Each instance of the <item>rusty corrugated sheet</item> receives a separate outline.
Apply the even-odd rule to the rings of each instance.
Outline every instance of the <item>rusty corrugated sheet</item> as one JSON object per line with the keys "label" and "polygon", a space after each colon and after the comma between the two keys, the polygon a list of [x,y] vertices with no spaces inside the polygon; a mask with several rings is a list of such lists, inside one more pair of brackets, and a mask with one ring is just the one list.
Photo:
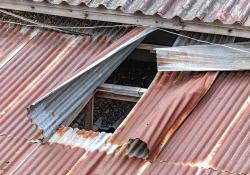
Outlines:
{"label": "rusty corrugated sheet", "polygon": [[204,72],[162,72],[158,74],[150,87],[133,109],[128,116],[111,137],[110,142],[114,144],[122,144],[127,142],[131,139],[139,138],[146,143],[150,151],[149,158],[151,162],[160,151],[162,145],[171,135],[192,110],[207,91],[216,77],[217,72],[212,72],[208,73]]}
{"label": "rusty corrugated sheet", "polygon": [[250,158],[249,149],[250,135],[249,131],[250,123],[250,100],[250,92],[249,88],[250,78],[250,71],[244,72],[222,72],[208,92],[183,124],[178,129],[169,140],[156,160],[172,163],[178,163],[187,164],[207,168],[218,169],[229,172],[250,174]]}
{"label": "rusty corrugated sheet", "polygon": [[184,46],[168,48],[162,48],[156,49],[157,57],[157,61],[158,71],[225,71],[232,70],[230,71],[237,70],[250,70],[250,63],[249,59],[250,49],[250,43],[246,43],[226,44],[221,46],[215,45],[206,45]]}
{"label": "rusty corrugated sheet", "polygon": [[[150,164],[146,170],[144,171],[143,175],[166,175],[164,174],[171,175],[233,175],[233,174],[225,172],[217,171],[210,169],[205,169],[196,167],[192,167],[188,165],[176,164],[172,163],[168,163],[155,161],[154,163]],[[234,175],[236,175],[235,173]]]}
{"label": "rusty corrugated sheet", "polygon": [[[0,88],[1,93],[0,134],[23,138],[36,139],[42,138],[42,131],[37,129],[37,127],[31,123],[31,121],[27,116],[27,108],[34,102],[71,77],[85,66],[89,65],[102,58],[101,55],[106,55],[118,47],[125,42],[136,36],[145,29],[137,28],[130,32],[127,37],[123,38],[114,44],[117,40],[129,32],[131,28],[119,28],[87,29],[82,31],[92,35],[91,37],[87,36],[84,37],[57,33],[52,31],[39,30],[35,28],[21,27],[17,25],[6,25],[0,24],[1,36],[5,37],[7,42],[1,42],[0,49],[1,49],[0,56],[2,66],[0,70],[0,77],[1,81]],[[96,25],[109,25],[103,22],[83,20],[71,22],[66,18],[54,18],[56,25],[75,25],[83,24],[91,26]],[[106,52],[105,48],[109,48]]]}
{"label": "rusty corrugated sheet", "polygon": [[[126,13],[134,13],[139,11],[146,15],[152,15],[157,14],[166,19],[171,19],[177,16],[184,20],[192,20],[197,18],[204,22],[212,22],[216,20],[219,20],[225,24],[232,24],[237,22],[245,26],[250,26],[250,21],[249,17],[250,13],[250,4],[248,0],[238,0],[240,1],[232,0],[170,0],[109,0],[47,0],[53,4],[59,4],[64,1],[71,5],[78,5],[82,3],[86,4],[88,7],[92,7],[96,8],[102,5],[109,9],[115,9],[119,8]],[[42,0],[32,0],[41,2]]]}
{"label": "rusty corrugated sheet", "polygon": [[10,174],[18,165],[22,163],[22,162],[33,150],[37,148],[38,144],[39,143],[34,143],[26,139],[12,138],[14,137],[5,136],[1,135],[0,138],[0,174]]}
{"label": "rusty corrugated sheet", "polygon": [[[216,77],[216,73],[211,72],[209,73],[203,72],[199,73],[191,72],[162,72],[157,74],[157,76],[151,85],[149,89],[144,95],[134,108],[129,115],[117,129],[109,141],[114,144],[122,144],[128,142],[129,139],[134,139],[138,138],[147,144],[148,148],[150,151],[148,160],[152,161],[160,151],[162,147],[168,139],[192,110],[210,87]],[[216,43],[230,42],[234,42],[234,37],[230,37],[214,35],[210,35],[190,32],[183,32],[181,34]],[[194,45],[198,43],[186,38],[178,37],[173,46],[184,45]]]}
{"label": "rusty corrugated sheet", "polygon": [[[40,145],[34,150],[24,159],[22,161],[16,168],[10,172],[13,174],[45,174],[43,175],[50,174],[67,174],[71,169],[77,162],[82,155],[86,152],[84,149],[78,147],[72,148],[69,146],[65,146],[61,144],[51,144],[47,143],[43,145]],[[5,173],[8,174],[8,172]]]}

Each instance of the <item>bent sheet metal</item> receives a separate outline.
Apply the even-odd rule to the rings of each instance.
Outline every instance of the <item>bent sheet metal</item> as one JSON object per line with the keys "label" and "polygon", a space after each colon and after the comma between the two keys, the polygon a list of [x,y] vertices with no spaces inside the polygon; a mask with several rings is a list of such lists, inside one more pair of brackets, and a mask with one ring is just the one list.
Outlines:
{"label": "bent sheet metal", "polygon": [[68,77],[68,79],[56,88],[36,102],[29,108],[29,112],[28,117],[32,119],[32,123],[37,125],[39,129],[43,129],[43,138],[47,139],[56,129],[83,101],[87,99],[100,84],[106,80],[106,79],[118,66],[136,47],[148,33],[152,32],[155,29],[150,27],[148,28],[139,30],[138,33],[127,34],[128,39],[130,37],[132,38],[126,41],[126,37],[122,38],[108,48],[103,52],[91,60],[78,71],[72,75]]}
{"label": "bent sheet metal", "polygon": [[235,44],[227,44],[223,46],[217,45],[205,45],[187,46],[167,48],[162,48],[156,49],[157,57],[157,61],[158,71],[205,71],[240,70],[250,70],[250,43],[239,43]]}
{"label": "bent sheet metal", "polygon": [[[206,93],[210,87],[217,75],[217,72],[159,72],[146,93],[143,96],[128,116],[118,128],[112,136],[110,140],[111,143],[121,145],[129,140],[138,138],[147,144],[149,151],[148,161],[153,161],[159,153],[166,142],[201,99]],[[199,39],[205,40],[217,43],[229,43],[234,41],[233,37],[215,35],[211,35],[189,32],[184,34]],[[189,45],[202,44],[200,43],[196,43],[191,40],[186,38],[178,37],[173,46],[185,45]]]}
{"label": "bent sheet metal", "polygon": [[[90,65],[98,64],[118,51],[128,46],[132,45],[133,41],[137,42],[142,37],[155,29],[143,28],[122,28],[118,27],[114,28],[102,28],[98,30],[94,29],[84,29],[80,31],[92,35],[90,36],[78,36],[60,33],[33,27],[27,27],[16,25],[9,25],[0,23],[1,34],[0,39],[0,95],[0,134],[14,136],[18,138],[34,139],[35,140],[43,138],[42,129],[31,123],[31,119],[27,117],[27,109],[31,104],[50,92],[64,82],[73,78],[74,73],[78,73],[87,67],[90,68]],[[60,26],[78,26],[82,24],[86,26],[103,26],[111,24],[98,21],[78,20],[61,17],[52,17],[44,15],[34,17],[41,19],[40,22],[50,18],[52,24]],[[43,121],[48,124],[51,121]]]}

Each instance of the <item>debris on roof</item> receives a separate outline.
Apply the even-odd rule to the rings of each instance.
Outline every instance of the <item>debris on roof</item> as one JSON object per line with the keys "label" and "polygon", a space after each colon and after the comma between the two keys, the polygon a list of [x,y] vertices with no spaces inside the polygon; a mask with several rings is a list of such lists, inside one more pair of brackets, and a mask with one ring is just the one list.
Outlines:
{"label": "debris on roof", "polygon": [[238,43],[234,44],[227,44],[219,46],[220,45],[206,45],[184,46],[168,48],[162,48],[156,49],[157,57],[157,61],[158,71],[216,71],[221,70],[219,71],[228,70],[250,70],[250,62],[249,58],[250,50],[250,43]]}
{"label": "debris on roof", "polygon": [[[216,0],[191,0],[187,1],[179,0],[147,0],[149,1],[141,0],[132,1],[130,0],[83,0],[47,0],[53,4],[59,4],[64,1],[71,5],[78,5],[83,3],[89,7],[93,7],[96,8],[102,5],[109,9],[115,9],[120,8],[123,12],[128,13],[134,13],[139,11],[146,15],[153,15],[157,14],[163,18],[171,19],[177,16],[184,20],[193,20],[197,18],[204,22],[212,22],[218,20],[225,24],[232,24],[237,22],[244,26],[250,26],[250,21],[249,17],[250,13],[250,6],[248,1]],[[32,0],[40,2],[45,0]]]}

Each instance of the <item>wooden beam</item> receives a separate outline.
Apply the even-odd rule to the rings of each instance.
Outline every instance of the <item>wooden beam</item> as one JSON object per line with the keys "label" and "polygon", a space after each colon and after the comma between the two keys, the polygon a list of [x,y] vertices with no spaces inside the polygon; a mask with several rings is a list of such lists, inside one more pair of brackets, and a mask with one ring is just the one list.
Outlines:
{"label": "wooden beam", "polygon": [[222,24],[219,20],[212,23],[208,23],[202,22],[197,19],[192,21],[184,21],[178,18],[170,19],[165,19],[159,16],[154,16],[139,14],[133,14],[123,13],[120,9],[114,10],[109,10],[103,7],[99,8],[89,8],[82,4],[78,6],[73,6],[63,3],[57,5],[46,2],[35,2],[27,0],[0,0],[0,7],[2,8],[41,13],[62,16],[84,19],[106,21],[131,24],[151,26],[179,30],[190,31],[223,35],[242,37],[246,38],[250,38],[250,28],[242,26],[238,23],[230,25]]}
{"label": "wooden beam", "polygon": [[134,102],[138,102],[140,98],[138,97],[134,97],[122,95],[115,94],[108,92],[97,92],[95,95],[95,97],[104,98],[118,100],[125,101]]}
{"label": "wooden beam", "polygon": [[110,84],[105,84],[105,83],[98,87],[97,92],[95,95],[95,97],[107,98],[111,99],[120,100],[124,101],[137,102],[140,98],[147,90],[148,89],[143,88],[127,86]]}
{"label": "wooden beam", "polygon": [[94,108],[94,97],[90,99],[90,100],[87,104],[85,110],[85,130],[90,131],[88,130],[93,130],[93,124]]}
{"label": "wooden beam", "polygon": [[[143,88],[127,86],[117,85],[111,84],[107,84],[103,83],[105,84],[100,85],[97,90],[92,93],[73,113],[62,123],[63,126],[68,127],[79,114],[84,108],[86,105],[86,111],[87,109],[87,103],[92,100],[95,98],[93,97],[98,97],[111,99],[120,100],[124,101],[137,102],[140,98],[147,90],[148,89]],[[92,110],[90,108],[89,114],[90,114]],[[90,118],[90,122],[91,124],[91,116]],[[90,124],[88,123],[88,128]]]}
{"label": "wooden beam", "polygon": [[149,44],[142,43],[136,47],[138,48],[136,49],[146,50],[150,51],[151,53],[155,53],[157,52],[153,49],[158,48],[168,48],[168,46],[157,45]]}
{"label": "wooden beam", "polygon": [[97,90],[99,92],[105,92],[114,94],[127,96],[134,97],[141,97],[147,90],[148,89],[138,87],[126,86],[122,85],[108,84],[104,83],[98,87]]}

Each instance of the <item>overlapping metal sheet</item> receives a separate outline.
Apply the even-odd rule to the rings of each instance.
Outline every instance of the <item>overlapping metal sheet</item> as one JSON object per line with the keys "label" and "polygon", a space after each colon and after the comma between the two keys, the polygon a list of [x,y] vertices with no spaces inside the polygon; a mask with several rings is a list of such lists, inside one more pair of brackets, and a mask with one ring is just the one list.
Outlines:
{"label": "overlapping metal sheet", "polygon": [[[110,139],[111,143],[120,145],[129,141],[129,140],[138,138],[147,144],[149,151],[150,149],[148,160],[153,161],[160,151],[162,147],[182,122],[188,115],[203,96],[204,96],[216,77],[217,73],[213,72],[206,73],[206,72],[162,72],[158,74],[148,90],[136,105],[124,121],[117,129]],[[217,43],[226,42],[234,42],[234,37],[229,37],[214,35],[210,35],[188,32],[189,33],[182,32],[182,34]],[[198,43],[186,38],[178,37],[173,46],[183,45],[198,44]]]}
{"label": "overlapping metal sheet", "polygon": [[[91,34],[91,36],[77,36],[42,30],[37,28],[21,27],[17,25],[6,25],[0,24],[1,36],[5,38],[0,46],[1,51],[0,54],[1,61],[0,78],[1,82],[0,87],[1,94],[0,130],[0,134],[5,135],[10,135],[14,137],[34,139],[39,139],[43,138],[42,134],[42,130],[38,130],[27,116],[27,109],[31,104],[45,95],[59,85],[77,75],[82,69],[94,64],[97,65],[106,58],[114,55],[117,51],[117,49],[122,50],[126,43],[132,44],[131,39],[136,42],[136,36],[144,32],[144,28],[137,28],[130,32],[131,28],[119,28],[85,29],[80,32]],[[48,18],[39,16],[40,18],[57,25],[67,25],[74,26],[83,24],[88,26],[99,25],[108,25],[104,22],[83,20],[77,21],[67,18]],[[62,118],[60,118],[60,122],[56,122],[52,124],[53,130],[62,123]],[[100,76],[105,77],[111,73],[111,69],[106,75],[101,72]],[[126,56],[132,48],[126,52],[122,52],[123,56]],[[114,68],[121,62],[119,61],[112,67]],[[75,99],[79,102],[81,99]],[[46,124],[51,123],[49,120]],[[117,41],[120,37],[121,39]]]}
{"label": "overlapping metal sheet", "polygon": [[[115,9],[120,8],[123,12],[128,13],[134,13],[139,11],[146,15],[153,15],[157,14],[166,19],[171,19],[177,16],[184,20],[192,20],[197,18],[204,22],[212,22],[216,20],[219,20],[225,24],[232,24],[237,22],[245,26],[250,26],[250,21],[249,17],[250,13],[250,4],[248,0],[192,0],[131,0],[70,0],[47,0],[53,4],[59,4],[64,1],[71,5],[78,5],[82,3],[86,4],[88,7],[92,7],[96,8],[102,5],[109,9]],[[41,2],[42,0],[32,0]]]}
{"label": "overlapping metal sheet", "polygon": [[206,168],[220,169],[222,171],[249,174],[250,172],[250,156],[249,151],[250,133],[249,135],[250,120],[249,116],[250,110],[250,92],[249,88],[250,78],[250,71],[244,72],[222,72],[208,92],[183,124],[178,129],[169,140],[156,160],[172,163],[177,163],[188,164]]}
{"label": "overlapping metal sheet", "polygon": [[206,45],[186,46],[167,48],[162,48],[156,49],[157,57],[157,61],[158,71],[215,71],[232,70],[230,71],[237,70],[250,70],[250,62],[249,58],[250,50],[250,43],[238,43],[236,44],[228,44],[219,46],[217,45]]}
{"label": "overlapping metal sheet", "polygon": [[[188,165],[176,164],[172,163],[168,163],[155,161],[154,163],[150,164],[146,170],[144,171],[143,175],[166,175],[164,174],[173,175],[234,175],[232,174],[227,172],[216,171],[211,169],[205,169],[197,167],[192,167]],[[235,173],[233,174],[235,175],[237,174]]]}

